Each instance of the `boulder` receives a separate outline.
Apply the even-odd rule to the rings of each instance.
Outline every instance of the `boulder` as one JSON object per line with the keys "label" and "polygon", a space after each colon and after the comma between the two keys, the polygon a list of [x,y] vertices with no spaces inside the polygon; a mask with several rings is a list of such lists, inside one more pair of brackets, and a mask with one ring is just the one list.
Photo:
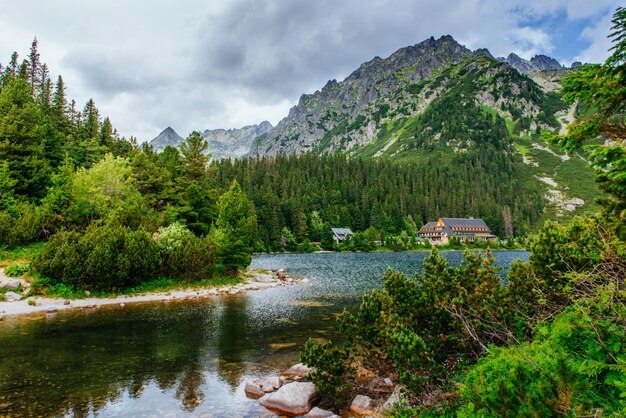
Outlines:
{"label": "boulder", "polygon": [[397,385],[394,390],[382,407],[382,411],[384,411],[389,410],[402,403],[402,391],[403,389],[401,385]]}
{"label": "boulder", "polygon": [[304,284],[309,283],[310,281],[309,279],[305,278],[300,281],[300,282]]}
{"label": "boulder", "polygon": [[340,416],[331,411],[325,410],[318,407],[315,407],[312,409],[305,415],[302,417],[309,418],[340,418]]}
{"label": "boulder", "polygon": [[281,374],[281,376],[290,379],[295,380],[299,380],[303,378],[310,372],[315,369],[307,366],[302,363],[298,363],[287,370]]}
{"label": "boulder", "polygon": [[21,286],[21,282],[19,280],[15,279],[10,279],[0,282],[0,287],[1,289],[5,289],[11,291],[15,291],[19,290]]}
{"label": "boulder", "polygon": [[273,392],[281,387],[283,383],[279,376],[269,376],[268,377],[260,378],[254,381],[258,383],[265,393]]}
{"label": "boulder", "polygon": [[272,283],[276,280],[270,275],[266,274],[259,274],[254,276],[251,280],[252,282],[261,283]]}
{"label": "boulder", "polygon": [[279,376],[269,376],[256,379],[253,381],[247,382],[244,390],[246,394],[249,398],[257,399],[261,397],[266,393],[273,392],[281,387],[283,383]]}
{"label": "boulder", "polygon": [[71,301],[69,300],[64,300],[63,305],[70,305]]}
{"label": "boulder", "polygon": [[376,402],[367,396],[363,395],[357,395],[353,400],[350,407],[350,411],[358,415],[370,415],[374,413],[377,406]]}
{"label": "boulder", "polygon": [[247,397],[254,399],[257,399],[262,397],[266,394],[265,393],[260,385],[254,381],[250,381],[246,383],[244,390],[244,391]]}
{"label": "boulder", "polygon": [[24,297],[14,292],[10,291],[5,293],[5,297],[7,302],[13,302],[21,300]]}
{"label": "boulder", "polygon": [[46,311],[49,313],[54,313],[58,311],[58,307],[56,306],[51,305],[46,308]]}
{"label": "boulder", "polygon": [[228,293],[228,294],[233,295],[235,295],[239,293],[240,291],[240,289],[238,288],[232,288]]}
{"label": "boulder", "polygon": [[283,386],[277,391],[267,396],[261,401],[261,405],[275,413],[290,416],[298,416],[307,414],[311,410],[313,402],[317,399],[318,394],[314,384],[310,382],[293,382]]}

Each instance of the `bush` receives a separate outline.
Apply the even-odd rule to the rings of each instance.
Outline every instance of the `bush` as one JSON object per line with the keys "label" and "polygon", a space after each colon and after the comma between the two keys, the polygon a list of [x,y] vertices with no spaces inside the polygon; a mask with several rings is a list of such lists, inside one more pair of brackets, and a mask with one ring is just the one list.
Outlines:
{"label": "bush", "polygon": [[91,225],[83,235],[73,231],[62,231],[52,236],[48,244],[32,264],[35,271],[77,289],[87,289],[99,291],[115,290],[137,285],[148,279],[154,278],[158,274],[160,265],[160,250],[147,232],[114,225],[99,226]]}
{"label": "bush", "polygon": [[622,304],[607,310],[602,303],[601,307],[573,307],[557,317],[552,325],[539,327],[537,338],[531,342],[508,348],[497,348],[469,371],[461,391],[465,403],[475,405],[479,413],[503,417],[530,416],[610,416],[626,412],[626,406],[623,399],[626,394],[626,373],[622,365],[626,354],[625,333],[623,321],[626,313]]}
{"label": "bush", "polygon": [[41,226],[40,217],[33,206],[23,204],[19,206],[19,213],[17,217],[13,217],[8,211],[0,211],[0,245],[4,245],[10,248],[23,244],[26,244],[38,239],[41,233]]}
{"label": "bush", "polygon": [[183,225],[178,222],[175,222],[166,227],[161,227],[153,236],[153,238],[157,243],[160,249],[166,253],[169,253],[182,246],[185,239],[193,236],[193,233]]}
{"label": "bush", "polygon": [[11,265],[5,268],[5,274],[10,277],[19,277],[26,273],[28,270],[28,266],[15,264],[16,265]]}
{"label": "bush", "polygon": [[200,280],[208,278],[213,274],[214,265],[216,257],[216,245],[206,237],[196,237],[190,233],[190,236],[186,236],[178,245],[174,245],[168,253],[162,266],[162,271],[166,276],[181,280],[190,281]]}

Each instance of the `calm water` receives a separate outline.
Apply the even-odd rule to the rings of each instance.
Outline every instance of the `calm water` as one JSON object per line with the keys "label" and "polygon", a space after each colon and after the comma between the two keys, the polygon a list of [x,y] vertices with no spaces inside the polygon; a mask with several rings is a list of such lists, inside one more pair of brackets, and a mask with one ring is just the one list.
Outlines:
{"label": "calm water", "polygon": [[[0,416],[95,416],[106,417],[201,416],[205,417],[270,416],[256,401],[247,399],[243,391],[246,381],[260,375],[279,372],[298,361],[298,352],[309,337],[324,340],[334,337],[334,317],[345,308],[354,309],[364,292],[382,286],[381,275],[388,266],[411,275],[420,268],[426,253],[359,253],[353,254],[267,255],[255,256],[251,265],[256,268],[275,269],[282,268],[310,279],[310,284],[269,289],[236,296],[200,300],[107,307],[86,311],[74,311],[0,321]],[[499,264],[506,267],[516,259],[527,260],[528,253],[520,251],[495,252]],[[447,252],[443,255],[456,265],[462,261],[461,252]]]}

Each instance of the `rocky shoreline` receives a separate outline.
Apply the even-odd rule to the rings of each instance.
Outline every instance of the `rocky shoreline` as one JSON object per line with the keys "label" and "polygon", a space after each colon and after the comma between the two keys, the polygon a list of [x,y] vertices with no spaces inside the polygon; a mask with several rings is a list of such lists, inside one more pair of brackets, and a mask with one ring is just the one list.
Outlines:
{"label": "rocky shoreline", "polygon": [[[337,413],[315,406],[320,397],[317,389],[313,383],[307,380],[308,373],[314,370],[299,362],[278,376],[271,376],[261,377],[246,383],[245,390],[246,396],[252,399],[260,399],[260,404],[268,410],[281,416],[315,418],[342,418]],[[352,415],[374,417],[382,416],[396,405],[402,402],[402,387],[393,383],[389,378],[382,379],[375,376],[368,384],[366,394],[357,394],[352,400],[348,413]]]}
{"label": "rocky shoreline", "polygon": [[231,296],[243,294],[249,291],[254,291],[281,286],[285,286],[308,283],[309,279],[292,277],[286,273],[284,269],[266,272],[252,271],[247,272],[248,277],[243,283],[220,287],[193,288],[174,290],[163,292],[151,292],[134,296],[122,295],[107,298],[87,297],[83,299],[65,299],[35,296],[28,296],[30,283],[23,279],[17,278],[8,278],[0,269],[0,289],[6,290],[5,297],[7,301],[0,301],[0,321],[5,317],[27,315],[37,313],[52,313],[69,309],[95,309],[101,306],[117,304],[122,307],[127,304],[134,303],[197,299],[224,296]]}

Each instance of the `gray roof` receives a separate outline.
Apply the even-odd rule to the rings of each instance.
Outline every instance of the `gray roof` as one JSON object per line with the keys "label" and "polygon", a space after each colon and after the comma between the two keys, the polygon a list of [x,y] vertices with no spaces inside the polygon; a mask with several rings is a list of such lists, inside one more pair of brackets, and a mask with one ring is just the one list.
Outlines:
{"label": "gray roof", "polygon": [[353,232],[348,228],[331,228],[332,232],[335,234],[340,235],[353,234]]}
{"label": "gray roof", "polygon": [[460,218],[442,218],[444,225],[448,226],[463,227],[488,227],[486,223],[482,219]]}

